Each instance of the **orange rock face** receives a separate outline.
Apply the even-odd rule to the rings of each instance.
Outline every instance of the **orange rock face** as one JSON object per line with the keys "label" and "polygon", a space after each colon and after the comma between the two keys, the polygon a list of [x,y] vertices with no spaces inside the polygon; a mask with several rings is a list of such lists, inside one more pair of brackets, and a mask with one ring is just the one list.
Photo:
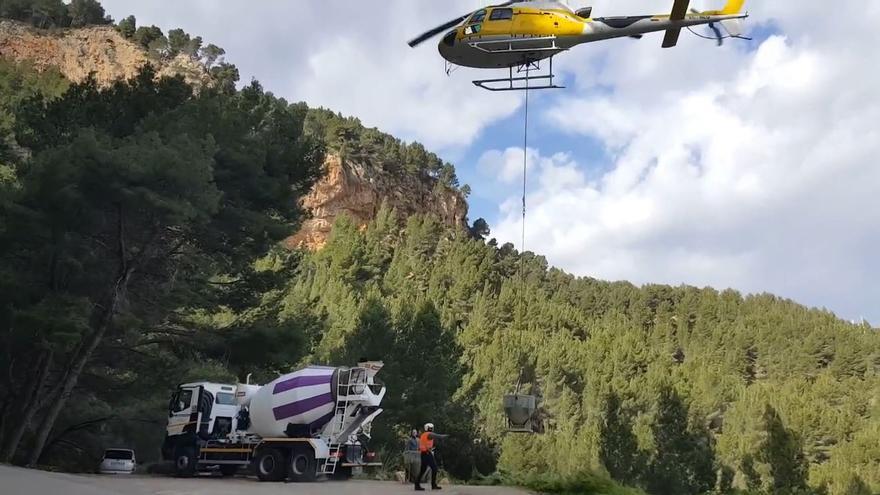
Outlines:
{"label": "orange rock face", "polygon": [[349,163],[338,156],[330,154],[326,159],[324,176],[303,200],[302,205],[310,214],[310,218],[304,222],[299,232],[287,240],[286,245],[291,248],[304,248],[310,250],[318,250],[325,246],[335,220],[339,215],[346,214],[362,227],[366,226],[375,216],[384,201],[404,217],[415,214],[432,213],[450,226],[466,226],[468,207],[465,199],[456,191],[437,186],[432,180],[421,180],[411,177],[403,177],[377,172],[374,168],[354,163]]}
{"label": "orange rock face", "polygon": [[18,61],[29,61],[40,71],[55,67],[68,79],[75,82],[82,82],[93,72],[99,85],[108,85],[120,78],[132,78],[148,61],[156,67],[160,76],[181,75],[191,84],[197,87],[209,86],[212,81],[207,70],[200,62],[182,54],[171,60],[153,61],[141,47],[125,38],[111,26],[97,26],[79,29],[41,31],[17,22],[5,20],[0,22],[0,57]]}

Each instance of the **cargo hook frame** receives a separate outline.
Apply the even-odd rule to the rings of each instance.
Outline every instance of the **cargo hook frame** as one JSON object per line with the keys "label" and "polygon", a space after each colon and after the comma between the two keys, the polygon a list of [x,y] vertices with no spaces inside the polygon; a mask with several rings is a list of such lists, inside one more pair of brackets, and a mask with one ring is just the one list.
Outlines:
{"label": "cargo hook frame", "polygon": [[[540,71],[540,61],[530,61],[516,67],[509,67],[509,76],[504,78],[499,78],[479,80],[472,81],[474,85],[485,90],[494,92],[515,91],[524,91],[554,89],[564,89],[566,86],[561,86],[554,83],[555,74],[553,70],[553,57],[549,57],[549,69],[547,74],[537,75],[531,75],[531,71]],[[538,81],[543,83],[536,86],[530,84],[534,81]],[[514,75],[525,73],[525,76],[516,76]]]}

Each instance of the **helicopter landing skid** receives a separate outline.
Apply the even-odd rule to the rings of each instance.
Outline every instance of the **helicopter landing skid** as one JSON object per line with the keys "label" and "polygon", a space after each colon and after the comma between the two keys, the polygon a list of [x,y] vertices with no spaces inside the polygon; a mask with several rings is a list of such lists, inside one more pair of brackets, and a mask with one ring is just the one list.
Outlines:
{"label": "helicopter landing skid", "polygon": [[[509,76],[505,78],[478,80],[473,81],[473,84],[483,89],[494,92],[507,91],[519,91],[553,89],[564,89],[564,86],[559,86],[554,83],[553,58],[549,57],[549,69],[546,74],[538,75],[531,75],[531,71],[540,71],[540,62],[528,62],[515,68],[517,73],[514,73],[514,67],[509,68]],[[538,81],[539,85],[532,85],[532,81]],[[524,76],[515,76],[515,74],[524,74]]]}

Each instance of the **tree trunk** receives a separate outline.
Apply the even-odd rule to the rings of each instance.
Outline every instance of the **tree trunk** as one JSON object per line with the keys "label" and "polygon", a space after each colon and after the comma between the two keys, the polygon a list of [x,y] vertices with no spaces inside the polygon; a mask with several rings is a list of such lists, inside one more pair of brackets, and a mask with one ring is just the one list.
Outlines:
{"label": "tree trunk", "polygon": [[[10,407],[11,399],[6,399],[3,403],[2,407],[0,407],[0,451],[2,451],[2,447],[4,444],[6,437],[6,421],[9,414],[7,413]],[[2,456],[0,456],[0,462],[5,462],[2,460]]]}
{"label": "tree trunk", "polygon": [[[126,220],[122,204],[117,204],[117,236],[118,248],[117,255],[118,267],[116,281],[110,288],[102,304],[95,304],[90,323],[92,331],[90,335],[80,343],[67,371],[63,376],[57,400],[52,404],[38,430],[37,435],[28,463],[29,468],[35,466],[41,458],[49,436],[60,413],[70,396],[81,374],[93,353],[100,343],[112,322],[120,302],[127,289],[134,268],[129,265],[127,257],[125,226]],[[146,246],[143,252],[148,251]]]}
{"label": "tree trunk", "polygon": [[15,426],[7,442],[3,444],[3,448],[0,452],[0,462],[8,463],[12,460],[17,450],[23,436],[32,421],[35,414],[39,407],[40,392],[43,388],[48,377],[52,362],[53,352],[51,349],[42,352],[37,365],[37,376],[35,381],[28,391],[25,399],[23,403],[22,413],[20,418],[12,418]]}
{"label": "tree trunk", "polygon": [[41,458],[46,442],[58,416],[69,398],[83,370],[112,322],[122,295],[127,287],[131,274],[129,268],[123,268],[123,271],[111,290],[106,305],[97,305],[93,314],[93,330],[83,343],[78,353],[71,362],[70,368],[63,378],[63,382],[57,400],[51,406],[40,426],[28,464],[31,467],[35,466]]}
{"label": "tree trunk", "polygon": [[10,325],[7,332],[9,336],[1,342],[5,361],[9,363],[6,372],[2,374],[4,379],[0,383],[0,391],[3,395],[2,400],[2,407],[0,407],[0,446],[4,445],[6,437],[8,412],[14,407],[16,397],[14,373],[15,360],[12,356],[12,341],[11,336],[13,332],[12,326]]}

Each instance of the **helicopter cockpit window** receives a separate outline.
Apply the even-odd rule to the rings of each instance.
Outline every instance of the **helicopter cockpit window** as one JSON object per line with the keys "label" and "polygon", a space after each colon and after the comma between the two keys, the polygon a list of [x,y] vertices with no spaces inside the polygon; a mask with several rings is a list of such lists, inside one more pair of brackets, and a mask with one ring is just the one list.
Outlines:
{"label": "helicopter cockpit window", "polygon": [[491,21],[500,20],[511,20],[513,17],[513,9],[507,8],[496,8],[491,11],[490,19]]}
{"label": "helicopter cockpit window", "polygon": [[486,10],[483,10],[476,12],[471,18],[469,22],[472,23],[479,23],[484,21],[485,19],[486,14]]}

